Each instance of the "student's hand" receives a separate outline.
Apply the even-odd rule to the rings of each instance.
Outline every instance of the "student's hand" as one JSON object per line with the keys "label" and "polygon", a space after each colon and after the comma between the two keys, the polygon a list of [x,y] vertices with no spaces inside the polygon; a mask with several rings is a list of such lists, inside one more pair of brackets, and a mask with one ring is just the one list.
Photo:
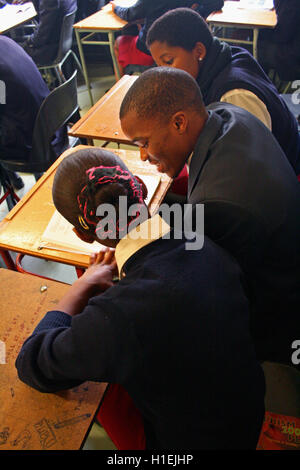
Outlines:
{"label": "student's hand", "polygon": [[117,267],[114,255],[114,251],[108,249],[104,252],[101,252],[97,255],[92,257],[89,268],[85,272],[78,280],[76,280],[65,295],[57,305],[57,310],[64,312],[72,316],[76,315],[82,312],[91,297],[100,294],[109,288],[113,286],[113,279],[117,272]]}
{"label": "student's hand", "polygon": [[22,4],[27,3],[31,0],[13,0],[12,4]]}
{"label": "student's hand", "polygon": [[102,263],[106,264],[110,264],[115,261],[114,255],[115,251],[114,249],[106,248],[99,251],[101,252],[91,254],[90,257],[89,263],[89,267],[95,265],[93,264],[98,264]]}
{"label": "student's hand", "polygon": [[96,254],[91,255],[90,260],[89,267],[77,282],[83,283],[87,290],[91,291],[94,290],[94,295],[102,292],[113,285],[113,279],[117,272],[117,266],[114,255],[114,251],[108,248],[105,250],[103,250]]}

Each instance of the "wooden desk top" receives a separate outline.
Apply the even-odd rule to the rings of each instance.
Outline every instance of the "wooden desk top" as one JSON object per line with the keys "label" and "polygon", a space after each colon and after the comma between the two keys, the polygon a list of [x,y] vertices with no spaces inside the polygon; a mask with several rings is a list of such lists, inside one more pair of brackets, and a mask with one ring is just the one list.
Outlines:
{"label": "wooden desk top", "polygon": [[[74,25],[74,28],[80,30],[85,30],[94,31],[92,30],[101,31],[118,31],[122,29],[127,23],[127,22],[115,15],[112,9],[110,4],[106,5],[100,10],[86,18],[85,18]],[[118,0],[115,2],[121,6],[128,7],[133,5],[137,0]]]}
{"label": "wooden desk top", "polygon": [[[83,148],[87,148],[84,146],[78,146],[64,152],[34,186],[7,215],[0,224],[0,248],[67,264],[78,267],[88,268],[89,260],[89,256],[86,255],[46,249],[47,248],[39,249],[41,242],[42,236],[55,210],[55,207],[52,200],[52,184],[56,168],[64,157],[70,153]],[[118,155],[119,155],[133,173],[138,173],[141,175],[160,175],[161,179],[158,187],[149,206],[150,213],[153,214],[158,208],[170,185],[172,180],[166,175],[158,173],[156,167],[147,162],[141,162],[139,151],[119,150],[110,149]]]}
{"label": "wooden desk top", "polygon": [[[45,281],[36,277],[11,271],[4,269],[0,269],[0,340],[5,344],[5,348],[1,344],[0,368],[0,450],[79,450],[83,444],[98,408],[107,384],[87,382],[75,388],[54,394],[46,394],[36,391],[19,380],[15,366],[15,360],[24,341],[32,332],[35,327],[48,310],[52,310],[69,287],[63,284],[52,281]],[[41,292],[41,286],[48,287]]]}
{"label": "wooden desk top", "polygon": [[78,121],[74,125],[69,131],[69,135],[77,137],[81,137],[91,139],[96,139],[115,142],[128,144],[131,141],[126,137],[121,128],[119,117],[119,111],[123,98],[130,87],[138,77],[134,76],[124,75],[86,114]]}
{"label": "wooden desk top", "polygon": [[272,28],[276,27],[277,21],[275,10],[261,10],[247,9],[239,7],[239,2],[231,1],[225,1],[222,11],[213,13],[208,16],[207,22],[219,25],[246,27]]}
{"label": "wooden desk top", "polygon": [[37,15],[36,11],[32,2],[29,2],[23,5],[9,5],[9,9],[0,9],[0,34],[1,34],[32,19]]}

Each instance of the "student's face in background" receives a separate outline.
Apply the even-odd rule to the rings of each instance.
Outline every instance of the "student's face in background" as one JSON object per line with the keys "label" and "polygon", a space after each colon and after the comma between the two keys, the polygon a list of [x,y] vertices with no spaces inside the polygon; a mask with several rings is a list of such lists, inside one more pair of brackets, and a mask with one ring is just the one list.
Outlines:
{"label": "student's face in background", "polygon": [[183,70],[190,74],[195,80],[199,74],[200,59],[204,59],[206,52],[205,48],[201,42],[197,42],[193,50],[189,51],[181,47],[176,47],[170,46],[165,42],[154,41],[150,48],[151,55],[158,66],[163,66],[175,68]]}
{"label": "student's face in background", "polygon": [[177,120],[172,118],[168,123],[162,121],[154,118],[147,120],[138,118],[135,111],[130,111],[121,121],[121,125],[124,133],[130,140],[140,147],[141,154],[141,158],[144,162],[148,160],[151,164],[156,165],[158,171],[166,174],[172,178],[176,177],[182,169],[192,149],[187,135],[185,131],[185,123],[184,118],[178,112]]}

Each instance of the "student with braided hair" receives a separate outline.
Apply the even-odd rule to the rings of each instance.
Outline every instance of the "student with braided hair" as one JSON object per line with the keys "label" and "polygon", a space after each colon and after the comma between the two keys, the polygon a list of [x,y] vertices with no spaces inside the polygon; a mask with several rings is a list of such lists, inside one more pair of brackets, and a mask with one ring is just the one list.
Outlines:
{"label": "student with braided hair", "polygon": [[[256,448],[264,414],[264,378],[262,370],[256,359],[248,328],[248,304],[243,289],[241,271],[233,259],[206,237],[201,250],[186,251],[186,237],[176,235],[158,214],[150,218],[143,201],[146,194],[144,184],[135,178],[115,155],[99,148],[75,151],[60,163],[55,176],[53,188],[53,199],[57,209],[74,227],[78,235],[86,241],[97,241],[115,248],[115,260],[112,249],[107,252],[99,263],[94,264],[77,280],[58,304],[56,310],[48,312],[22,347],[16,362],[20,380],[42,392],[54,392],[74,387],[86,381],[107,382],[111,384],[100,409],[100,416],[109,392],[119,386],[119,395],[110,411],[120,413],[126,399],[120,390],[125,391],[131,400],[134,417],[128,415],[125,429],[120,416],[107,431],[119,449],[203,449]],[[121,196],[126,197],[130,211],[134,203],[136,212],[126,225],[120,224],[114,238],[106,239],[103,226],[97,231],[104,219],[99,213],[104,204],[110,204],[117,210],[117,224],[123,214],[118,213]],[[118,270],[120,281],[113,284],[113,276]],[[146,220],[140,222],[140,213],[146,214]],[[128,229],[125,237],[120,233],[123,228]],[[128,444],[128,434],[134,438]]]}

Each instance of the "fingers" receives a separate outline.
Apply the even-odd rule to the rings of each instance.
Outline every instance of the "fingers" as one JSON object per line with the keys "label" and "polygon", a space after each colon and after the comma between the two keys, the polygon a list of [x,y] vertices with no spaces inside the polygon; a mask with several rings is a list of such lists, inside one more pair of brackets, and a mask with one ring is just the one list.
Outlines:
{"label": "fingers", "polygon": [[109,248],[105,248],[100,251],[101,252],[91,254],[90,256],[89,265],[90,266],[98,264],[109,264],[113,263],[115,250],[113,250]]}
{"label": "fingers", "polygon": [[108,249],[104,254],[103,260],[102,260],[101,264],[110,264],[112,263],[114,259],[115,251],[113,250]]}

